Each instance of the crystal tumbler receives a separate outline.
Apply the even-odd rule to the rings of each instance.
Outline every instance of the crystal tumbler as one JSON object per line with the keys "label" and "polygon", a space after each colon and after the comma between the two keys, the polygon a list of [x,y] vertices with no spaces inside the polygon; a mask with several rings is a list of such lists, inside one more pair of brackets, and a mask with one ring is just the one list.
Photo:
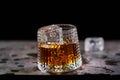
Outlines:
{"label": "crystal tumbler", "polygon": [[39,28],[37,33],[38,53],[38,66],[39,70],[41,70],[43,72],[58,73],[62,73],[71,71],[76,69],[82,66],[82,62],[80,50],[80,46],[78,38],[77,30],[76,26],[75,26],[71,24],[53,24],[51,25],[44,26],[40,28]]}

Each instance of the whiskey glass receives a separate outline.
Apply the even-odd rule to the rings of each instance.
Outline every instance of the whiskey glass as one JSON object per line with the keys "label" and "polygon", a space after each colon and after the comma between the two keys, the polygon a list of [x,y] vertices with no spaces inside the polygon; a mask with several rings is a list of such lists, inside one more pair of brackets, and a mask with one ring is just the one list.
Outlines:
{"label": "whiskey glass", "polygon": [[74,70],[82,66],[82,62],[80,50],[80,46],[78,37],[77,30],[76,26],[71,24],[51,24],[53,25],[42,26],[42,27],[38,29],[37,34],[38,53],[38,66],[39,70],[43,71],[41,72],[59,73],[69,72]]}

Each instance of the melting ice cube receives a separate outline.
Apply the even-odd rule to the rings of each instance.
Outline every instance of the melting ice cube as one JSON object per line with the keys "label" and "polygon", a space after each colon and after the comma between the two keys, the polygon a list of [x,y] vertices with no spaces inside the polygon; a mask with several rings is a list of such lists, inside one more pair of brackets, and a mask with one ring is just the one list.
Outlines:
{"label": "melting ice cube", "polygon": [[104,39],[101,37],[89,37],[85,39],[84,48],[85,51],[94,51],[92,52],[97,51],[102,51],[104,48]]}

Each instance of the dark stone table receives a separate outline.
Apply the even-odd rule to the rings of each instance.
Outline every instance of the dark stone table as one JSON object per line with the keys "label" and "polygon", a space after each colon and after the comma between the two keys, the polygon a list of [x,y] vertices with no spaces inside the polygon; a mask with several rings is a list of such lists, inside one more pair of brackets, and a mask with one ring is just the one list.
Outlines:
{"label": "dark stone table", "polygon": [[[52,75],[49,73],[44,73],[38,70],[37,65],[37,42],[35,41],[18,41],[10,40],[6,41],[2,40],[0,42],[0,75],[12,74],[17,75]],[[72,72],[68,73],[65,74],[70,75],[76,75],[93,74],[103,74],[116,75],[120,75],[120,41],[115,40],[113,41],[105,41],[105,47],[104,51],[98,52],[85,52],[84,49],[84,42],[82,41],[80,41],[81,51],[83,62],[83,63],[82,67]]]}

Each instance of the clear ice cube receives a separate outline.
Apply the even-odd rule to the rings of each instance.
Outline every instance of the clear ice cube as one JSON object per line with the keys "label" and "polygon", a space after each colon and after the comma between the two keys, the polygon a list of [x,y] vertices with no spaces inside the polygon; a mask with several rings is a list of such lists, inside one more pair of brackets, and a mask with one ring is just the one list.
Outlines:
{"label": "clear ice cube", "polygon": [[50,26],[41,27],[43,28],[38,29],[38,41],[41,42],[46,42],[48,44],[58,43],[62,43],[63,42],[63,38],[61,37],[63,37],[62,32],[62,28],[56,25],[48,25]]}
{"label": "clear ice cube", "polygon": [[104,39],[101,37],[89,37],[85,39],[84,46],[84,50],[87,51],[93,51],[94,52],[99,51],[103,51],[104,47]]}

